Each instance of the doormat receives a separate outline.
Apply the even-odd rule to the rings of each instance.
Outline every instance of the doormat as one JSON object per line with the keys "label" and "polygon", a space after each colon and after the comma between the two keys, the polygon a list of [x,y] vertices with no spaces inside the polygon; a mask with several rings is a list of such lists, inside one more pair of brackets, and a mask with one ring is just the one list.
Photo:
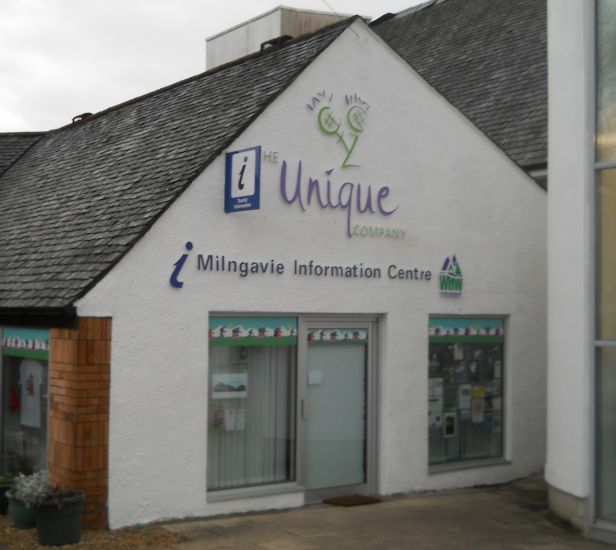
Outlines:
{"label": "doormat", "polygon": [[330,498],[323,501],[324,503],[332,505],[339,506],[347,507],[356,506],[379,503],[383,501],[378,498],[374,497],[356,494]]}

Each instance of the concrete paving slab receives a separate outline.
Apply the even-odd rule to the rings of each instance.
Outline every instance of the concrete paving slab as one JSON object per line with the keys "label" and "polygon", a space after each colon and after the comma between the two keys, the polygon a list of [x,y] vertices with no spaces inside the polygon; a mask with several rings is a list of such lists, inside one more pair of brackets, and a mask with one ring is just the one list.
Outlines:
{"label": "concrete paving slab", "polygon": [[540,476],[501,486],[386,498],[382,503],[346,508],[327,505],[315,505],[293,510],[170,523],[166,528],[185,537],[188,542],[172,545],[172,550],[222,550],[228,548],[254,550],[365,550],[433,550],[461,549],[484,550],[565,550],[569,549],[590,550],[607,549],[607,545],[585,539],[578,533],[551,522],[547,504],[547,490]]}

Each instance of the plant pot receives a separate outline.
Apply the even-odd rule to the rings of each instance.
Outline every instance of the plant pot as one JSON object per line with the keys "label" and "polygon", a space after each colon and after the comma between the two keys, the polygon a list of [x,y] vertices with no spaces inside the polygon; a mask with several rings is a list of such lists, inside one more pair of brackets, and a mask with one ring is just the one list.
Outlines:
{"label": "plant pot", "polygon": [[6,515],[8,510],[8,501],[6,497],[6,492],[10,489],[11,483],[5,484],[0,483],[0,515]]}
{"label": "plant pot", "polygon": [[81,517],[85,498],[85,494],[81,491],[75,491],[73,496],[63,498],[63,502],[61,507],[53,506],[41,506],[35,508],[35,513],[38,536],[38,543],[43,546],[73,544],[79,542],[81,535]]}
{"label": "plant pot", "polygon": [[9,514],[12,520],[14,527],[18,529],[27,529],[34,528],[36,524],[35,519],[34,511],[26,506],[24,502],[13,497],[10,492],[6,492],[6,496],[9,506],[8,505]]}

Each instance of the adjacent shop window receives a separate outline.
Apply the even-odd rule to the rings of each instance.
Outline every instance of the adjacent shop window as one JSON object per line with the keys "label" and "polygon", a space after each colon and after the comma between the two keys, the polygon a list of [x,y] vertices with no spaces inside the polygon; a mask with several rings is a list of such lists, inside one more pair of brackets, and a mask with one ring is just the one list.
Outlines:
{"label": "adjacent shop window", "polygon": [[503,366],[504,324],[503,319],[438,317],[432,317],[429,323],[429,461],[431,465],[502,456],[503,442]]}
{"label": "adjacent shop window", "polygon": [[26,473],[46,469],[47,465],[47,422],[48,400],[48,360],[49,334],[47,330],[8,328],[0,329],[2,337],[1,358],[1,454],[0,473]]}
{"label": "adjacent shop window", "polygon": [[295,404],[297,337],[297,318],[231,317],[210,317],[209,337],[208,459],[207,474],[209,491],[285,482],[295,480]]}

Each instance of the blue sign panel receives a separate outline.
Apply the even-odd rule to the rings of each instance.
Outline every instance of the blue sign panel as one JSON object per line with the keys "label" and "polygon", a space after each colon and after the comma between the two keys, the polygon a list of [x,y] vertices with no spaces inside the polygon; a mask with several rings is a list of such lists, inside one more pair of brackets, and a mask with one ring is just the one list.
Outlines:
{"label": "blue sign panel", "polygon": [[225,186],[225,213],[259,209],[260,187],[260,172],[261,146],[254,147],[226,153]]}

